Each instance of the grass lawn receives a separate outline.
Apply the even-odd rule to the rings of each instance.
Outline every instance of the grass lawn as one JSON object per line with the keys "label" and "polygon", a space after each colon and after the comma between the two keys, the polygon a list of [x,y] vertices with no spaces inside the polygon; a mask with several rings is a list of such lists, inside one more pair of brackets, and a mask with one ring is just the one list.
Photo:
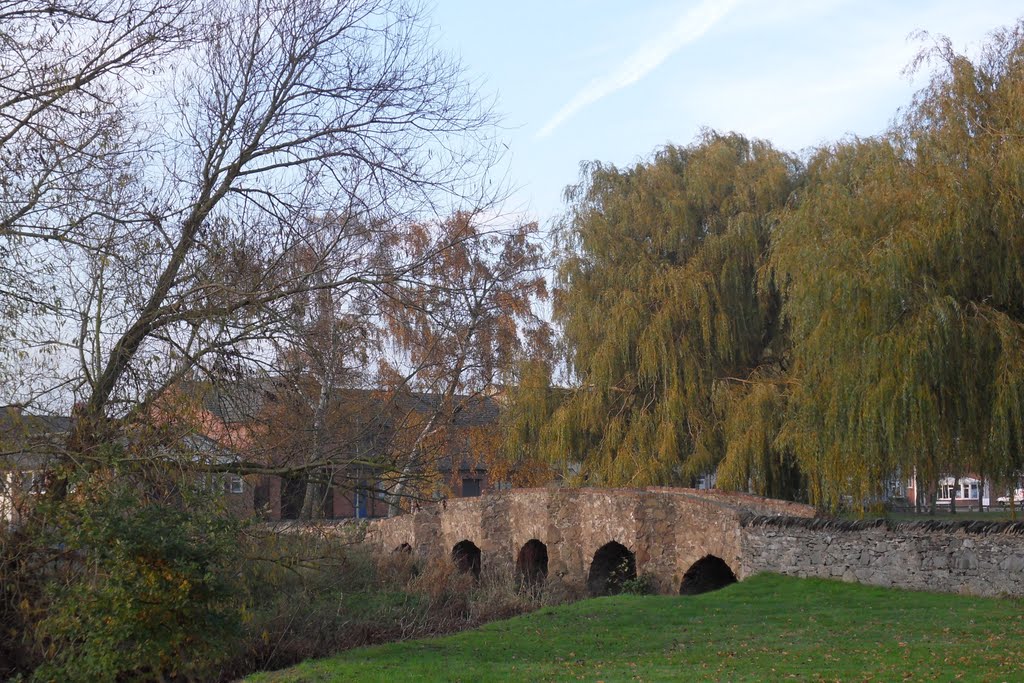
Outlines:
{"label": "grass lawn", "polygon": [[905,680],[1024,681],[1024,604],[1018,600],[979,599],[955,595],[907,592],[820,580],[760,575],[716,592],[690,597],[656,596],[621,596],[588,600],[503,621],[452,636],[352,650],[333,658],[307,662],[282,672],[260,674],[246,680],[268,682],[359,681],[530,681],[561,680],[614,681],[775,681],[782,680],[897,681]]}

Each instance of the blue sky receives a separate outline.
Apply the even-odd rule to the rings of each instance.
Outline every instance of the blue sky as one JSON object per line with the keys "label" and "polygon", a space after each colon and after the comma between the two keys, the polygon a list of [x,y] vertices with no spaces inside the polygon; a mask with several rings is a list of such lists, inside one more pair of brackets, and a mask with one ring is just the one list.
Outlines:
{"label": "blue sky", "polygon": [[906,76],[903,69],[925,43],[908,36],[921,30],[950,37],[957,49],[973,55],[991,29],[1012,24],[1024,13],[1024,3],[1005,0],[886,1],[882,0],[522,0],[437,0],[432,15],[440,47],[461,57],[470,74],[483,82],[483,91],[496,94],[504,117],[509,181],[517,188],[507,208],[547,225],[563,208],[561,190],[578,179],[580,161],[599,160],[624,166],[646,157],[664,143],[688,144],[705,127],[768,139],[780,148],[797,153],[850,134],[866,136],[881,132],[925,80]]}

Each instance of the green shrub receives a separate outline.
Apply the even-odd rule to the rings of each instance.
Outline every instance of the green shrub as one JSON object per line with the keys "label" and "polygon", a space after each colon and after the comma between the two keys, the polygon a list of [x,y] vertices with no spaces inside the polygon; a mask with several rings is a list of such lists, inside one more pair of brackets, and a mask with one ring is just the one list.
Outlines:
{"label": "green shrub", "polygon": [[645,574],[623,580],[620,585],[621,593],[635,595],[648,595],[656,593],[656,588],[652,576]]}
{"label": "green shrub", "polygon": [[151,680],[171,676],[209,678],[231,650],[238,633],[241,612],[234,593],[231,568],[238,536],[238,523],[213,505],[187,505],[144,498],[130,483],[113,483],[81,500],[64,502],[48,535],[66,553],[64,567],[56,567],[49,588],[50,606],[35,632],[45,652],[45,663],[33,673],[37,680]]}

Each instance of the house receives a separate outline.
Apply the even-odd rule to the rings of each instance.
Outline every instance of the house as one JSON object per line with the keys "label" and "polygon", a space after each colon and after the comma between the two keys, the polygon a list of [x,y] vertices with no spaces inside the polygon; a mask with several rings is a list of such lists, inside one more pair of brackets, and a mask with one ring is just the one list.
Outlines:
{"label": "house", "polygon": [[0,406],[0,521],[9,526],[19,524],[33,499],[46,491],[45,471],[72,424],[69,417],[38,415],[26,413],[21,405]]}
{"label": "house", "polygon": [[[958,477],[947,475],[940,476],[937,482],[935,505],[939,510],[946,509],[955,501],[956,510],[977,510],[980,505],[984,510],[1005,505],[1008,492],[1005,486],[997,486],[992,480],[983,478],[973,473],[968,473]],[[908,507],[917,508],[920,501],[920,507],[926,508],[931,505],[929,489],[924,483],[918,481],[915,475],[906,480],[905,497]],[[1017,482],[1016,486],[1020,489],[1021,483]]]}
{"label": "house", "polygon": [[[494,395],[454,396],[447,400],[437,394],[354,388],[334,388],[323,404],[319,386],[312,382],[267,378],[244,382],[209,384],[194,383],[180,388],[174,414],[193,425],[195,431],[233,451],[265,473],[245,476],[246,485],[252,487],[253,511],[269,520],[308,518],[339,519],[377,517],[389,514],[388,499],[398,494],[406,508],[418,500],[481,495],[490,489],[504,487],[509,473],[495,467],[499,445],[500,398]],[[329,406],[317,416],[317,405]]]}
{"label": "house", "polygon": [[[71,417],[28,413],[20,405],[0,407],[0,521],[9,526],[20,525],[32,502],[47,491],[47,478],[58,456],[62,452],[73,423]],[[171,462],[188,462],[195,466],[191,476],[199,488],[219,496],[228,510],[236,515],[251,515],[254,508],[252,488],[246,486],[242,477],[228,473],[202,471],[202,466],[228,466],[238,461],[237,455],[204,435],[192,433],[166,440],[158,449]],[[140,442],[136,439],[123,437],[120,444],[129,451]],[[162,490],[179,492],[180,481],[168,480]]]}
{"label": "house", "polygon": [[[389,511],[389,498],[409,508],[417,501],[479,495],[505,485],[510,473],[498,466],[500,398],[493,395],[443,397],[436,394],[351,388],[331,390],[329,406],[317,429],[309,398],[320,391],[309,382],[302,387],[278,377],[243,382],[181,384],[160,399],[151,414],[145,442],[160,443],[170,463],[189,464],[198,487],[220,496],[228,509],[239,516],[259,515],[269,520],[308,518],[344,519],[385,516]],[[17,524],[26,505],[45,490],[44,472],[65,443],[73,422],[70,417],[30,415],[13,405],[0,412],[0,519]],[[137,442],[130,436],[123,437],[128,448]]]}
{"label": "house", "polygon": [[33,499],[46,492],[45,472],[56,442],[70,427],[71,421],[65,418],[27,414],[20,405],[5,405],[0,411],[0,520],[6,525],[16,524],[22,520]]}

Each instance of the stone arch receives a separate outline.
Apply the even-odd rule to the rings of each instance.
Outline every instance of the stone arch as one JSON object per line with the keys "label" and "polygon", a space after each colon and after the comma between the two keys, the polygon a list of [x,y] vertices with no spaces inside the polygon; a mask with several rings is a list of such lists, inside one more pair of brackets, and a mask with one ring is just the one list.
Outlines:
{"label": "stone arch", "polygon": [[481,551],[472,541],[464,540],[456,544],[451,551],[451,558],[458,571],[465,573],[472,573],[474,577],[480,578],[481,570],[481,562],[482,558]]}
{"label": "stone arch", "polygon": [[681,595],[694,595],[719,589],[738,581],[736,575],[725,561],[714,555],[709,554],[696,561],[685,573],[679,591]]}
{"label": "stone arch", "polygon": [[518,575],[525,584],[532,585],[543,583],[546,579],[548,572],[548,557],[547,546],[537,539],[530,539],[521,547],[516,560],[516,570]]}
{"label": "stone arch", "polygon": [[591,595],[612,595],[620,593],[625,582],[636,578],[636,567],[635,554],[623,545],[615,541],[611,541],[600,548],[595,552],[588,575],[587,588]]}

